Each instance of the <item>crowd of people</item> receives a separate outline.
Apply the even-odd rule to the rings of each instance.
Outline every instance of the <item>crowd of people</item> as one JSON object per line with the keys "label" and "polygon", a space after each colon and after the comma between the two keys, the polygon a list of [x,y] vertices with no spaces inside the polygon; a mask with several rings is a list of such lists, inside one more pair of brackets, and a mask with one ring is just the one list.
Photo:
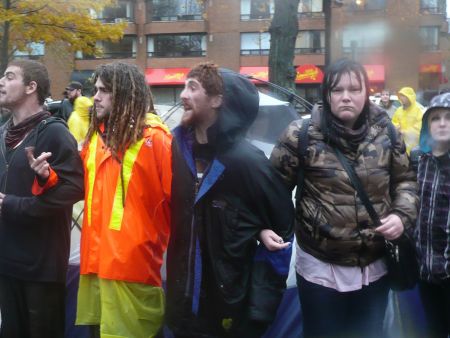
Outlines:
{"label": "crowd of people", "polygon": [[[12,113],[0,130],[0,300],[1,338],[64,337],[65,280],[68,266],[72,204],[84,199],[80,270],[76,324],[89,327],[91,337],[162,337],[162,326],[167,326],[174,338],[233,338],[262,337],[276,316],[285,289],[293,245],[296,249],[295,266],[304,337],[383,337],[383,323],[391,285],[386,259],[386,241],[395,241],[407,234],[414,239],[420,272],[419,289],[427,320],[427,337],[449,337],[450,326],[450,93],[435,96],[424,113],[416,102],[413,88],[403,87],[397,94],[403,106],[393,111],[388,90],[382,93],[380,107],[370,102],[368,76],[362,64],[342,58],[328,67],[322,85],[322,104],[309,118],[293,121],[281,135],[269,159],[245,139],[246,133],[258,114],[259,98],[257,88],[244,76],[210,63],[201,63],[190,70],[180,97],[184,111],[180,125],[171,132],[155,112],[152,96],[141,71],[136,66],[118,62],[99,66],[93,75],[95,94],[92,100],[82,95],[82,84],[73,81],[66,89],[67,97],[59,113],[51,117],[44,104],[50,88],[47,68],[37,61],[11,61],[0,80],[0,107]],[[379,220],[375,221],[348,168],[355,172]],[[167,278],[164,286],[160,271],[167,253]],[[296,187],[295,208],[291,195]]]}

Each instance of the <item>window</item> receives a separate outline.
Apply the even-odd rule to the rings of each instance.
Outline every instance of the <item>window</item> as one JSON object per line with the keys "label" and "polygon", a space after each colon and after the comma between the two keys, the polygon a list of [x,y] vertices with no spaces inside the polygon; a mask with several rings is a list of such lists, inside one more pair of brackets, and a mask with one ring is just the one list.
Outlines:
{"label": "window", "polygon": [[166,21],[189,20],[202,20],[204,8],[203,7],[203,2],[196,0],[148,0],[147,3],[147,19],[151,18],[153,22],[154,21]]}
{"label": "window", "polygon": [[386,6],[386,0],[354,0],[356,1],[352,1],[349,7],[350,10],[365,11],[374,11],[385,10]]}
{"label": "window", "polygon": [[45,48],[45,44],[43,43],[31,42],[32,43],[28,43],[24,50],[21,51],[17,50],[14,53],[14,58],[29,59],[38,59],[43,56],[44,56]]}
{"label": "window", "polygon": [[241,20],[260,19],[270,19],[274,12],[274,0],[241,0]]}
{"label": "window", "polygon": [[429,51],[434,51],[439,50],[439,27],[435,26],[428,26],[424,27],[420,27],[420,32],[421,44],[424,50]]}
{"label": "window", "polygon": [[148,56],[153,57],[193,57],[206,56],[207,43],[205,34],[179,34],[175,35],[163,34],[164,35],[148,36]]}
{"label": "window", "polygon": [[298,95],[306,99],[308,102],[312,103],[316,103],[321,100],[321,96],[320,85],[307,85],[304,84],[300,85],[296,85],[296,91]]}
{"label": "window", "polygon": [[118,1],[117,6],[113,7],[108,7],[104,8],[102,12],[101,12],[95,17],[105,23],[123,22],[124,21],[132,22],[134,19],[134,7],[132,1]]}
{"label": "window", "polygon": [[298,9],[298,13],[299,17],[309,16],[310,17],[320,17],[324,16],[323,9],[323,0],[300,0],[299,3]]}
{"label": "window", "polygon": [[295,54],[313,54],[318,53],[322,54],[325,53],[325,31],[321,30],[311,30],[307,31],[299,31],[296,39],[295,48]]}
{"label": "window", "polygon": [[152,94],[154,98],[154,103],[158,105],[162,105],[173,106],[178,102],[180,101],[180,96],[183,89],[183,87],[169,87],[171,88],[164,87],[152,86],[151,88]]}
{"label": "window", "polygon": [[98,41],[96,46],[103,51],[103,54],[99,57],[104,59],[109,58],[113,59],[118,58],[136,58],[136,36],[124,36],[123,39],[118,42],[113,43],[108,41]]}
{"label": "window", "polygon": [[383,48],[387,33],[387,26],[383,23],[370,23],[362,25],[354,25],[346,27],[343,31],[342,45],[344,54],[352,54],[352,58],[356,54],[365,54],[373,52],[380,52]]}
{"label": "window", "polygon": [[444,14],[445,12],[445,2],[442,0],[421,0],[420,3],[420,9],[421,13],[428,14]]}
{"label": "window", "polygon": [[269,55],[270,45],[270,33],[266,32],[261,33],[241,33],[241,55]]}

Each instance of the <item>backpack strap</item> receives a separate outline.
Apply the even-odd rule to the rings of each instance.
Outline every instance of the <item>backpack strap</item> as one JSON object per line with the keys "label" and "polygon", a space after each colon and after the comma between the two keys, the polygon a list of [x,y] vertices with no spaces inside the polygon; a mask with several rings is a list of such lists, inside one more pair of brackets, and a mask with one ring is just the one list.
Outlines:
{"label": "backpack strap", "polygon": [[36,147],[37,140],[40,133],[43,130],[49,125],[53,123],[60,123],[67,127],[68,128],[67,124],[63,119],[58,117],[51,116],[39,122],[37,126],[35,127],[33,131],[34,135],[34,140],[32,144]]}
{"label": "backpack strap", "polygon": [[301,127],[298,134],[298,140],[297,149],[299,162],[298,166],[297,187],[296,193],[295,198],[296,196],[296,201],[300,201],[303,193],[304,183],[305,170],[304,170],[306,155],[307,157],[307,149],[309,142],[309,138],[308,131],[310,124],[310,118],[303,120]]}

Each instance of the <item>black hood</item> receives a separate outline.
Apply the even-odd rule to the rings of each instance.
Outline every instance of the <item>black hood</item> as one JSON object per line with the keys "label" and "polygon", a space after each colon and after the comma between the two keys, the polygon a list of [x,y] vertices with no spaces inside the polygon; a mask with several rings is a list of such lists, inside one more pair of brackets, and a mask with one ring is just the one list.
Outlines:
{"label": "black hood", "polygon": [[223,81],[223,103],[219,110],[218,118],[215,124],[208,129],[208,139],[210,144],[214,145],[219,152],[227,149],[240,140],[245,137],[246,132],[255,119],[257,115],[259,107],[259,94],[254,84],[245,77],[228,69],[220,69],[219,71]]}

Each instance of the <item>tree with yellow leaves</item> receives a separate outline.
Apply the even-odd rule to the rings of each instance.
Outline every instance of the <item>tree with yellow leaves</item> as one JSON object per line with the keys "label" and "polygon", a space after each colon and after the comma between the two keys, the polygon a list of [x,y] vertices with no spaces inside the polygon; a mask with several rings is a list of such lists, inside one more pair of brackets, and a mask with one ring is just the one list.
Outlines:
{"label": "tree with yellow leaves", "polygon": [[1,0],[0,11],[0,72],[3,73],[7,64],[16,51],[26,51],[30,43],[37,42],[48,44],[59,42],[65,42],[70,51],[80,51],[93,56],[102,52],[96,48],[96,41],[101,40],[118,41],[123,35],[123,31],[127,23],[107,24],[95,19],[92,15],[93,12],[99,12],[105,7],[117,6],[116,0],[24,0]]}

